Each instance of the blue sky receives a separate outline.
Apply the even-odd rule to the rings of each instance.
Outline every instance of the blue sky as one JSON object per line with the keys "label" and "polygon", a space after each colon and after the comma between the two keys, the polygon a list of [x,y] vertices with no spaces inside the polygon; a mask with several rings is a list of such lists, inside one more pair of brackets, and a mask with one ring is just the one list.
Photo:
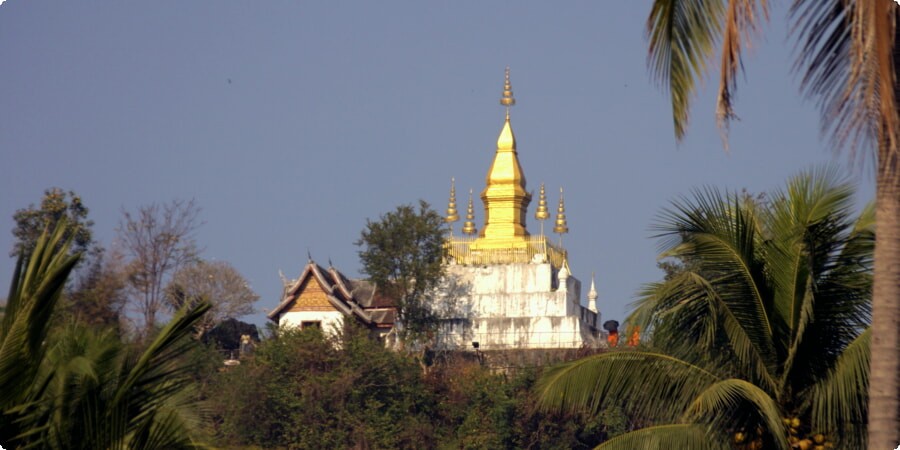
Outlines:
{"label": "blue sky", "polygon": [[[784,6],[778,7],[745,61],[747,70],[736,97],[739,120],[732,125],[730,152],[724,152],[714,120],[715,76],[706,80],[695,102],[688,137],[679,147],[674,141],[668,97],[647,75],[644,27],[650,1],[502,2],[234,2],[62,2],[7,0],[0,10],[0,248],[11,249],[14,211],[39,201],[45,188],[56,186],[79,193],[91,211],[96,237],[108,247],[124,209],[176,199],[194,199],[203,208],[197,237],[206,258],[228,261],[244,274],[260,297],[259,310],[275,308],[282,290],[278,270],[296,278],[309,252],[323,265],[330,259],[350,276],[358,275],[358,248],[353,244],[367,221],[402,204],[424,199],[444,212],[451,177],[456,177],[461,209],[469,188],[481,191],[504,115],[499,102],[505,66],[509,66],[517,104],[511,112],[521,162],[531,191],[546,183],[554,207],[559,186],[565,187],[570,234],[564,237],[573,274],[586,284],[595,271],[603,320],[623,318],[640,285],[662,277],[656,266],[657,243],[648,231],[657,213],[673,198],[702,185],[761,191],[781,185],[787,177],[812,165],[830,162],[848,168],[847,157],[832,154],[820,136],[816,105],[800,96]],[[865,171],[845,169],[860,186],[860,201],[871,199],[875,184]],[[0,284],[7,285],[15,261],[0,256]],[[531,218],[528,228],[536,234],[539,225]],[[478,228],[484,214],[477,203]],[[262,313],[250,318],[262,324]]]}

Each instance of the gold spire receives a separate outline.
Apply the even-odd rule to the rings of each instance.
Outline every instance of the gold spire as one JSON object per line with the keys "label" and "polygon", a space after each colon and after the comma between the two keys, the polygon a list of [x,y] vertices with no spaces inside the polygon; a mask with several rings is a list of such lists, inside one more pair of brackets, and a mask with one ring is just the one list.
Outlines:
{"label": "gold spire", "polygon": [[[497,152],[507,152],[516,153],[516,142],[514,134],[511,128],[509,117],[507,111],[507,117],[497,141]],[[520,167],[518,171],[521,171]]]}
{"label": "gold spire", "polygon": [[544,183],[542,183],[540,187],[539,200],[537,208],[535,214],[535,219],[541,221],[548,219],[550,215],[548,210]]}
{"label": "gold spire", "polygon": [[553,230],[555,233],[562,234],[568,233],[569,230],[567,224],[565,213],[564,201],[563,196],[563,190],[564,189],[560,188],[560,197],[555,226]]}
{"label": "gold spire", "polygon": [[[466,236],[456,237],[450,236],[446,243],[448,261],[460,264],[550,263],[554,269],[568,271],[567,252],[560,245],[553,244],[544,233],[544,222],[551,216],[547,194],[542,183],[540,191],[540,201],[534,217],[540,222],[541,236],[531,236],[527,229],[528,207],[534,194],[526,189],[526,180],[517,155],[517,145],[511,124],[509,110],[516,102],[510,80],[510,72],[507,66],[500,103],[505,109],[506,114],[497,142],[496,150],[486,177],[485,186],[480,195],[484,208],[484,220],[480,231],[475,228],[473,194],[471,190],[462,231]],[[561,198],[558,219],[554,231],[566,234],[568,230]]]}
{"label": "gold spire", "polygon": [[532,197],[526,190],[526,180],[517,157],[516,144],[509,117],[509,107],[515,103],[509,78],[509,69],[507,68],[504,89],[500,102],[507,110],[506,118],[498,140],[495,156],[486,178],[486,186],[481,195],[485,210],[485,224],[480,236],[497,243],[518,240],[528,235],[526,228],[527,207]]}
{"label": "gold spire", "polygon": [[448,207],[446,211],[447,217],[446,215],[445,221],[452,224],[454,222],[458,221],[459,217],[456,206],[455,179],[451,178],[450,198],[449,199]]}
{"label": "gold spire", "polygon": [[467,209],[466,220],[464,223],[462,230],[463,233],[469,235],[473,235],[477,233],[477,228],[475,227],[474,220],[473,197],[473,192],[470,188],[469,199]]}

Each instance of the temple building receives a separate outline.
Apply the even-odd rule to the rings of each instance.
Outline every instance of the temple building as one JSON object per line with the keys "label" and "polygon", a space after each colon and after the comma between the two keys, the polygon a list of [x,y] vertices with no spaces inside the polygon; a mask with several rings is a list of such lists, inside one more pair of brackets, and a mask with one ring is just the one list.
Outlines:
{"label": "temple building", "polygon": [[600,315],[596,305],[597,295],[592,278],[590,291],[583,305],[581,297],[581,283],[570,271],[567,250],[562,247],[561,235],[569,232],[561,188],[553,231],[561,236],[557,246],[544,233],[544,222],[551,217],[545,189],[542,183],[533,217],[540,223],[540,234],[531,235],[525,223],[532,197],[526,187],[526,178],[518,159],[516,139],[511,126],[510,109],[515,103],[507,68],[503,93],[499,103],[505,107],[506,116],[498,139],[493,161],[487,173],[485,186],[480,195],[484,208],[484,225],[479,232],[474,221],[473,193],[470,189],[462,236],[454,235],[453,224],[460,220],[456,202],[456,187],[452,179],[446,220],[450,228],[446,252],[447,277],[466,287],[462,293],[444,300],[457,304],[453,309],[457,317],[448,318],[438,334],[438,347],[445,349],[479,348],[485,350],[563,348],[595,347],[600,345]]}
{"label": "temple building", "polygon": [[382,337],[392,330],[396,314],[396,308],[391,300],[381,295],[372,281],[349,279],[334,267],[324,269],[310,258],[297,280],[284,280],[284,289],[281,301],[278,306],[267,314],[268,319],[283,327],[316,327],[327,331],[340,330],[347,318],[353,319],[367,327],[377,336]]}

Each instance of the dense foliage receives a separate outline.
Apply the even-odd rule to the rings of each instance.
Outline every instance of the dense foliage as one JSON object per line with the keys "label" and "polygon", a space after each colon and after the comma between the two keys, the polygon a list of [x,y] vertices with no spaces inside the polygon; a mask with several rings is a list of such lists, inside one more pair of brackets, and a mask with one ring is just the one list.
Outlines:
{"label": "dense foliage", "polygon": [[635,351],[610,352],[553,368],[545,375],[540,388],[543,403],[548,407],[597,410],[610,402],[624,402],[627,412],[646,420],[646,427],[605,443],[601,448],[732,448],[733,443],[741,449],[808,447],[829,442],[850,450],[864,447],[870,335],[867,327],[871,318],[871,272],[874,223],[871,207],[854,218],[851,187],[837,179],[834,171],[822,170],[798,175],[763,203],[709,189],[679,201],[662,215],[658,229],[663,240],[663,256],[677,257],[685,263],[664,281],[650,286],[629,321],[653,330],[650,344]]}
{"label": "dense foliage", "polygon": [[15,239],[15,243],[10,255],[14,256],[31,253],[34,249],[37,241],[45,229],[54,229],[61,220],[67,225],[63,242],[69,242],[70,253],[82,253],[82,258],[101,252],[99,245],[94,241],[92,231],[93,221],[88,219],[89,210],[85,205],[79,195],[73,191],[65,191],[57,186],[44,190],[44,195],[39,206],[32,204],[25,208],[17,210],[13,216],[15,227],[12,231]]}
{"label": "dense foliage", "polygon": [[514,374],[498,374],[481,365],[477,359],[459,355],[436,358],[436,364],[424,372],[416,360],[407,354],[386,349],[363,330],[350,327],[341,337],[333,337],[314,328],[303,330],[279,330],[277,336],[261,343],[253,355],[240,365],[214,375],[206,390],[216,421],[216,438],[222,446],[256,446],[264,448],[400,448],[490,449],[507,448],[549,449],[591,448],[606,437],[623,432],[629,426],[621,410],[613,407],[592,421],[582,414],[548,413],[539,410],[532,389],[538,369],[527,369]]}

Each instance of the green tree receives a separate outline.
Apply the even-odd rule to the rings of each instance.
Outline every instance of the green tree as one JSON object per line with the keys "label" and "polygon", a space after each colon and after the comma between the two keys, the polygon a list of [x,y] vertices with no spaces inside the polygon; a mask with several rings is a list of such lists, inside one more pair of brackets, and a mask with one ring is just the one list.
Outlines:
{"label": "green tree", "polygon": [[690,260],[691,266],[662,282],[649,286],[628,321],[652,330],[652,343],[636,350],[611,351],[553,368],[543,377],[539,389],[544,406],[593,410],[622,402],[629,416],[640,418],[648,426],[607,441],[599,448],[730,448],[735,441],[740,449],[763,448],[789,449],[795,442],[821,434],[846,449],[862,448],[865,438],[870,332],[867,327],[871,316],[871,268],[874,237],[872,208],[866,209],[855,221],[852,215],[852,188],[838,181],[834,171],[822,170],[796,176],[763,207],[712,189],[696,192],[692,198],[680,200],[663,213],[658,227],[665,254]]}
{"label": "green tree", "polygon": [[45,229],[54,229],[57,223],[64,219],[69,226],[65,233],[66,242],[70,242],[69,246],[71,253],[81,253],[87,256],[94,256],[102,251],[101,247],[93,240],[92,227],[94,223],[87,218],[89,211],[82,201],[80,196],[73,191],[65,191],[57,187],[53,187],[45,190],[39,207],[32,204],[26,208],[17,210],[12,217],[16,224],[13,230],[15,242],[9,256],[16,256],[29,253],[33,250],[38,239]]}
{"label": "green tree", "polygon": [[[797,66],[803,74],[802,87],[805,94],[816,99],[821,107],[825,130],[829,130],[837,149],[850,142],[852,148],[874,149],[876,165],[876,215],[878,238],[875,253],[873,296],[871,414],[869,419],[870,445],[872,449],[894,448],[900,441],[900,285],[900,83],[900,52],[897,48],[900,36],[897,26],[900,10],[892,0],[791,0],[794,36],[798,38]],[[649,64],[652,74],[670,92],[676,138],[680,141],[684,137],[697,81],[702,79],[720,44],[721,61],[716,113],[725,140],[730,120],[735,117],[732,103],[744,47],[748,46],[759,29],[760,21],[768,18],[768,0],[654,0],[647,23],[649,42]]]}
{"label": "green tree", "polygon": [[104,326],[117,326],[123,303],[124,287],[115,264],[117,254],[108,259],[101,245],[94,240],[92,230],[93,222],[87,218],[89,210],[75,192],[53,187],[45,191],[40,206],[31,205],[16,212],[13,217],[16,224],[13,233],[16,242],[12,251],[13,256],[33,251],[37,239],[45,229],[53,229],[61,220],[67,224],[63,242],[69,242],[70,253],[81,253],[75,277],[70,277],[70,283],[60,300],[61,305],[57,308],[56,320],[76,320],[86,324]]}
{"label": "green tree", "polygon": [[402,205],[380,217],[378,221],[367,220],[367,224],[356,244],[364,249],[359,252],[363,272],[385,293],[397,302],[400,334],[403,340],[409,342],[425,337],[434,331],[440,318],[435,305],[439,295],[438,288],[445,272],[442,263],[444,252],[444,219],[424,201],[420,201],[417,209],[411,205]]}

